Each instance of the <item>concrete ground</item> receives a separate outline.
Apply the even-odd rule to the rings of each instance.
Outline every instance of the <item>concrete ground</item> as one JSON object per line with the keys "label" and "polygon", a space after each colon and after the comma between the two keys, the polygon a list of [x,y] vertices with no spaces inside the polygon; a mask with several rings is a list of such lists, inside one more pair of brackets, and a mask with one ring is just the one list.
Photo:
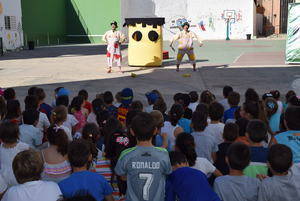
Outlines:
{"label": "concrete ground", "polygon": [[[163,67],[155,68],[135,68],[127,66],[126,49],[123,50],[124,57],[124,74],[115,72],[111,74],[106,74],[105,46],[101,45],[77,45],[54,47],[48,47],[38,48],[33,51],[26,50],[19,52],[9,53],[0,58],[0,87],[15,87],[19,99],[21,100],[25,97],[27,90],[30,86],[39,86],[44,88],[48,94],[47,102],[51,102],[54,88],[63,86],[71,90],[73,97],[81,89],[85,89],[89,91],[91,100],[97,94],[109,90],[115,93],[125,87],[130,87],[134,89],[136,99],[145,101],[144,94],[148,91],[154,89],[160,90],[164,95],[169,105],[172,101],[172,96],[177,92],[187,92],[195,90],[200,92],[205,89],[209,89],[221,99],[223,85],[231,85],[238,92],[243,93],[249,87],[255,88],[261,94],[272,89],[277,89],[284,93],[288,90],[293,88],[292,85],[297,89],[299,85],[300,70],[299,66],[289,66],[284,64],[284,54],[285,40],[261,40],[241,41],[206,41],[204,47],[200,48],[196,47],[195,51],[198,58],[198,71],[193,73],[189,64],[185,62],[182,66],[180,73],[175,72],[174,59],[175,54],[168,49],[168,43],[165,43],[165,50],[169,50],[171,59],[165,61]],[[132,73],[138,74],[136,78],[131,77]],[[185,74],[190,74],[190,77],[184,77]]]}

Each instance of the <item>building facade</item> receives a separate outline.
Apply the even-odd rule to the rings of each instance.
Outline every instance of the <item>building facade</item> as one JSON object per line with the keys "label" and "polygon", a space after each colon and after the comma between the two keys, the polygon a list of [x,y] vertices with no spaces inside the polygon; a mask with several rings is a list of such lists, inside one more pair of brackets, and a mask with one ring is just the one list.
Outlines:
{"label": "building facade", "polygon": [[4,51],[10,50],[14,50],[23,46],[23,40],[22,21],[21,0],[0,0],[0,37],[2,40],[2,46]]}
{"label": "building facade", "polygon": [[184,22],[190,22],[192,30],[205,39],[225,39],[227,35],[227,24],[228,26],[228,31],[231,39],[246,39],[246,34],[256,35],[256,7],[254,1],[228,0],[162,0],[122,0],[121,11],[122,22],[124,18],[137,17],[165,17],[166,23],[164,26],[164,39],[169,40],[173,37],[173,35],[179,31],[178,27]]}

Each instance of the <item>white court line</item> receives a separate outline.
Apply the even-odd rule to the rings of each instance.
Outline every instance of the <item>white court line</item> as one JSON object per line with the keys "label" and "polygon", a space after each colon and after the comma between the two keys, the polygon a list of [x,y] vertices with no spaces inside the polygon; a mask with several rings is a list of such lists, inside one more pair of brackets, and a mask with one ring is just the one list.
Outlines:
{"label": "white court line", "polygon": [[242,56],[246,53],[244,52],[242,52],[234,61],[233,63],[236,63],[240,58]]}

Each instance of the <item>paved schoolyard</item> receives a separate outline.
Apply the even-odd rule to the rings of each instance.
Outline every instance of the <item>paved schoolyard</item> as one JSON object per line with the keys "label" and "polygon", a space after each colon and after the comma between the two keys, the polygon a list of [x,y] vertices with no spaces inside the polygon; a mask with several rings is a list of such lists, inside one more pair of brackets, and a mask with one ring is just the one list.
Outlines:
{"label": "paved schoolyard", "polygon": [[[300,74],[300,68],[296,66],[290,66],[284,65],[284,49],[285,41],[281,40],[256,40],[248,41],[206,41],[204,47],[195,49],[199,61],[197,65],[200,69],[196,72],[192,72],[189,64],[183,64],[181,72],[175,73],[174,59],[171,58],[164,63],[164,67],[156,68],[135,68],[126,66],[126,49],[124,49],[125,60],[124,58],[125,74],[116,73],[106,74],[105,50],[105,46],[101,45],[77,45],[54,47],[48,47],[38,48],[33,51],[25,51],[6,54],[4,57],[0,57],[0,87],[15,87],[19,98],[23,99],[29,86],[37,85],[43,87],[46,91],[48,95],[47,100],[49,103],[52,99],[53,89],[59,86],[63,86],[71,90],[73,96],[77,91],[84,88],[90,92],[91,99],[97,94],[109,89],[115,93],[124,87],[130,87],[134,89],[136,98],[145,101],[144,95],[148,90],[155,89],[159,89],[166,97],[168,103],[172,103],[172,95],[177,92],[181,91],[186,92],[193,90],[201,91],[205,89],[209,89],[216,94],[221,99],[222,87],[227,84],[231,85],[238,91],[242,93],[249,87],[256,88],[261,94],[268,90],[275,89],[285,92],[292,87],[294,80],[299,78]],[[191,77],[182,77],[186,73],[191,74]],[[137,74],[136,78],[131,78],[131,73]],[[172,52],[170,52],[172,58],[176,55]],[[168,50],[168,43],[164,45]]]}

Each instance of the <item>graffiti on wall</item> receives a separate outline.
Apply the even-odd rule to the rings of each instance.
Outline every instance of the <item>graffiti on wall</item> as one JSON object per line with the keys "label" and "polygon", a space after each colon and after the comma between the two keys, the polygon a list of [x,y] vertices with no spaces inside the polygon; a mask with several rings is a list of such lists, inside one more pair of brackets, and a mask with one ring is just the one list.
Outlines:
{"label": "graffiti on wall", "polygon": [[216,21],[221,20],[219,16],[215,15],[211,12],[207,15],[201,15],[196,18],[200,19],[198,20],[199,24],[198,22],[198,27],[200,31],[208,31],[215,32],[216,30],[216,24],[215,26]]}
{"label": "graffiti on wall", "polygon": [[175,34],[176,34],[177,30],[182,30],[182,25],[187,22],[190,24],[190,27],[196,27],[196,25],[192,23],[193,22],[184,16],[173,16],[166,24],[166,28],[170,33]]}

